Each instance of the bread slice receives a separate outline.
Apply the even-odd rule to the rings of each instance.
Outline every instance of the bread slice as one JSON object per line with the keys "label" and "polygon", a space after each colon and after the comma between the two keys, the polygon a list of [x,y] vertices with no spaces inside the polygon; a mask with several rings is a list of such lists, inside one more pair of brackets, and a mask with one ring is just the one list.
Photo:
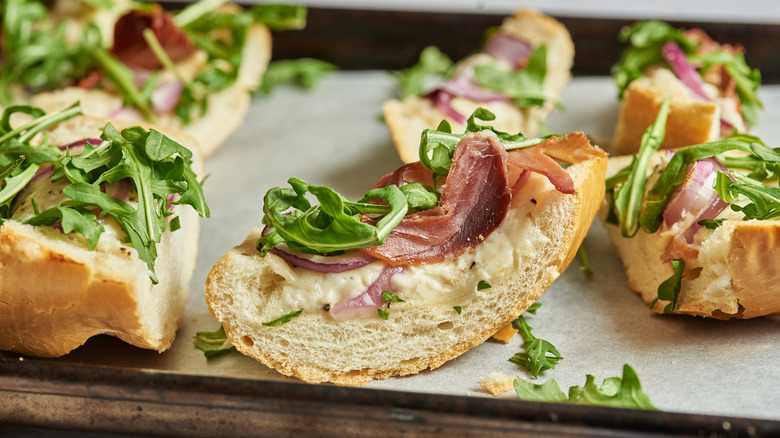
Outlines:
{"label": "bread slice", "polygon": [[[210,270],[206,284],[206,301],[213,316],[222,322],[228,337],[238,350],[285,374],[310,382],[332,382],[345,385],[362,385],[372,380],[418,373],[423,370],[436,368],[483,342],[520,314],[544,292],[573,259],[599,207],[604,191],[605,153],[588,145],[596,153],[578,159],[566,169],[575,183],[576,194],[566,195],[556,191],[546,178],[532,173],[527,185],[514,197],[509,211],[500,225],[478,245],[455,259],[410,267],[393,278],[394,291],[407,302],[391,304],[387,320],[372,316],[336,320],[320,307],[322,302],[312,302],[313,289],[321,290],[325,300],[331,299],[342,285],[376,268],[376,262],[359,269],[340,274],[323,274],[292,267],[271,252],[262,257],[255,247],[262,230],[254,229],[243,243],[230,250]],[[300,315],[281,325],[270,327],[263,325],[291,309],[282,303],[305,309]],[[313,286],[289,293],[284,290],[300,283]],[[487,281],[491,287],[477,291],[480,280]]]}
{"label": "bread slice", "polygon": [[[727,220],[716,230],[700,229],[695,239],[698,256],[693,260],[686,260],[686,267],[677,304],[673,313],[723,319],[737,318],[744,319],[780,313],[780,270],[772,255],[780,251],[780,221],[757,221]],[[623,238],[617,225],[605,224],[605,229],[625,268],[629,288],[637,292],[649,306],[657,296],[657,288],[663,281],[672,276],[671,264],[662,260],[669,241],[674,237],[672,233],[657,232],[650,234],[640,230],[633,238]],[[615,172],[629,164],[631,156],[610,158],[609,172]],[[662,313],[667,303],[658,301],[650,310],[655,313]]]}
{"label": "bread slice", "polygon": [[621,103],[619,116],[614,135],[611,152],[617,155],[636,153],[643,134],[656,118],[660,106],[667,95],[671,95],[670,110],[666,125],[666,134],[660,148],[670,149],[708,142],[719,138],[721,130],[721,109],[715,102],[696,101],[690,98],[684,86],[668,69],[657,69],[652,74],[633,81],[627,88]]}
{"label": "bread slice", "polygon": [[[82,236],[75,233],[65,234],[53,228],[28,225],[14,221],[6,221],[0,228],[0,349],[44,357],[62,356],[83,344],[89,338],[98,334],[109,334],[136,346],[162,352],[170,347],[183,317],[198,247],[199,215],[187,205],[172,208],[180,220],[181,228],[175,232],[164,232],[154,267],[160,282],[152,285],[145,262],[139,259],[134,248],[122,243],[110,231],[103,234],[94,250],[88,249]],[[97,138],[108,120],[86,117],[79,117],[60,124],[50,135],[52,144],[66,144],[86,138]],[[164,130],[162,132],[194,151],[193,170],[202,173],[202,165],[194,140],[182,134]],[[112,122],[119,129],[126,127],[122,122]]]}
{"label": "bread slice", "polygon": [[[550,95],[559,97],[571,78],[571,68],[574,56],[574,46],[569,33],[565,26],[553,18],[536,11],[527,9],[520,9],[504,21],[501,28],[515,37],[529,42],[535,47],[544,43],[547,47],[547,72],[544,83],[544,89]],[[429,100],[414,96],[410,96],[402,100],[394,99],[386,101],[383,105],[384,118],[389,128],[396,149],[403,163],[419,161],[420,134],[425,129],[435,129],[441,121],[449,118]],[[537,135],[540,131],[540,126],[554,108],[554,104],[548,103],[543,106],[533,106],[525,108],[519,108],[508,102],[478,102],[457,96],[452,102],[453,107],[462,114],[469,115],[478,107],[484,107],[496,115],[496,119],[492,124],[499,130],[512,133],[520,132],[529,137]],[[450,120],[454,132],[463,132],[465,125]]]}
{"label": "bread slice", "polygon": [[[207,110],[204,115],[194,117],[189,124],[184,125],[174,113],[158,114],[157,124],[183,133],[197,139],[202,155],[206,157],[215,151],[243,122],[251,101],[251,92],[258,87],[271,56],[271,32],[265,25],[255,24],[250,28],[242,55],[242,61],[237,80],[229,87],[219,92],[209,95]],[[66,88],[40,93],[30,97],[30,104],[51,112],[65,108],[80,100],[84,114],[104,118],[123,119],[135,122],[147,122],[137,111],[123,111],[124,101],[122,96],[109,90],[66,87]],[[205,53],[197,52],[193,56],[182,62],[180,68],[188,72],[187,76],[194,77],[204,62]]]}

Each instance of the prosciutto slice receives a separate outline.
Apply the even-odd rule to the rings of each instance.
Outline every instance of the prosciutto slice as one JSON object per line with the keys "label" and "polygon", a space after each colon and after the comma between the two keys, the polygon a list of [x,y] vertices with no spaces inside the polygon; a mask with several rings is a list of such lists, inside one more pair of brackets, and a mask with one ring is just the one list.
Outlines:
{"label": "prosciutto slice", "polygon": [[379,246],[363,248],[364,251],[393,265],[426,263],[439,261],[459,255],[483,240],[500,224],[508,211],[511,198],[507,169],[507,153],[494,133],[482,132],[466,135],[457,146],[449,174],[440,191],[440,206],[435,208],[408,215],[388,236],[384,244]]}
{"label": "prosciutto slice", "polygon": [[196,50],[194,45],[186,33],[174,24],[171,14],[164,11],[160,6],[156,4],[148,10],[132,10],[123,15],[117,20],[114,30],[114,42],[111,51],[118,59],[131,68],[150,69],[160,69],[162,65],[149,46],[143,36],[144,30],[151,29],[167,54],[174,63],[189,57]]}

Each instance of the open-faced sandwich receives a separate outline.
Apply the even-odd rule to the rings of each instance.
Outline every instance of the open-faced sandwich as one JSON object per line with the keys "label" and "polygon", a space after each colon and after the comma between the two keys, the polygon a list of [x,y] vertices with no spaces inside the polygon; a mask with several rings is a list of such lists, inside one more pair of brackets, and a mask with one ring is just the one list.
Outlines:
{"label": "open-faced sandwich", "polygon": [[165,11],[159,4],[124,1],[91,2],[75,0],[58,0],[51,2],[36,0],[8,0],[3,3],[2,58],[0,69],[0,106],[7,106],[13,103],[29,103],[50,112],[66,108],[79,100],[85,114],[117,120],[140,121],[178,130],[196,138],[204,156],[214,151],[242,122],[249,105],[252,91],[258,87],[271,55],[271,35],[268,27],[301,27],[305,22],[305,8],[279,5],[259,5],[249,11],[220,0],[196,2],[175,13]]}
{"label": "open-faced sandwich", "polygon": [[77,106],[49,115],[37,108],[16,106],[5,110],[0,121],[0,329],[0,349],[49,358],[64,355],[98,334],[110,334],[138,347],[163,351],[170,347],[183,316],[198,247],[198,217],[209,214],[198,179],[203,167],[193,140],[186,135],[83,116]]}
{"label": "open-faced sandwich", "polygon": [[[222,323],[227,336],[237,349],[286,375],[309,381],[354,385],[435,368],[481,343],[518,316],[541,295],[571,262],[602,202],[607,155],[580,133],[545,139],[506,134],[478,124],[476,119],[492,120],[494,115],[480,108],[467,122],[466,134],[453,134],[445,121],[437,130],[425,130],[421,144],[423,161],[408,164],[385,176],[359,202],[351,202],[327,187],[310,184],[296,178],[290,179],[291,188],[273,188],[264,196],[264,227],[253,230],[242,244],[227,252],[208,273],[205,298],[213,315]],[[312,205],[306,195],[315,196],[320,205]]]}
{"label": "open-faced sandwich", "polygon": [[[420,160],[418,148],[421,132],[425,129],[434,129],[442,119],[447,119],[455,131],[463,130],[469,115],[480,106],[496,114],[495,127],[505,132],[521,132],[529,136],[537,136],[545,119],[560,102],[561,92],[570,79],[574,53],[574,45],[565,26],[551,17],[533,10],[521,9],[506,19],[500,27],[491,31],[481,52],[459,61],[453,68],[449,59],[432,47],[421,53],[420,64],[400,75],[401,98],[387,101],[383,106],[384,117],[392,136],[394,144],[402,161],[408,163]],[[426,74],[432,72],[445,74],[432,86],[424,81]]]}
{"label": "open-faced sandwich", "polygon": [[756,317],[780,312],[780,268],[773,257],[780,253],[780,190],[777,186],[780,178],[780,154],[753,136],[735,135],[716,141],[673,150],[656,151],[663,140],[666,118],[671,117],[669,99],[663,102],[657,119],[644,137],[638,155],[611,158],[607,184],[606,229],[625,267],[629,287],[640,294],[653,312],[697,315],[721,319]]}
{"label": "open-faced sandwich", "polygon": [[668,95],[672,96],[671,109],[667,122],[666,134],[660,148],[674,148],[707,142],[728,136],[734,132],[747,133],[750,126],[755,124],[761,104],[756,92],[760,84],[760,73],[746,64],[743,47],[716,43],[701,29],[680,30],[660,21],[643,21],[624,28],[619,38],[630,45],[612,71],[618,86],[621,106],[611,151],[616,154],[631,154],[636,152],[643,134],[653,122],[662,102]]}

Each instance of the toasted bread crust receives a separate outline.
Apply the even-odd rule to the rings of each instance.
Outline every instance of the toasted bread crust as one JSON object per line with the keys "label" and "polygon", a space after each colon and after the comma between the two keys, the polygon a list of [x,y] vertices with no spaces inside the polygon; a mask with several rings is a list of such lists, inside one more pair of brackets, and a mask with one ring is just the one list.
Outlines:
{"label": "toasted bread crust", "polygon": [[[677,304],[673,313],[721,319],[744,319],[780,313],[780,270],[774,262],[772,255],[780,250],[780,223],[776,221],[756,221],[725,220],[713,233],[701,228],[699,232],[709,234],[702,240],[694,260],[686,260],[686,267]],[[624,238],[617,226],[605,223],[604,227],[625,268],[628,287],[640,295],[645,303],[650,304],[656,299],[658,286],[674,273],[669,262],[662,260],[672,235],[660,232],[649,234],[640,229],[632,238]],[[615,171],[630,162],[630,156],[610,157],[610,172]],[[654,313],[662,314],[668,302],[658,301],[650,310]],[[606,203],[601,216],[606,212]]]}
{"label": "toasted bread crust", "polygon": [[[603,154],[567,167],[577,187],[576,194],[566,195],[557,192],[544,177],[535,175],[515,199],[506,219],[493,234],[508,232],[516,221],[526,221],[540,233],[539,245],[530,245],[515,268],[505,270],[491,279],[491,288],[472,292],[455,302],[394,305],[387,321],[376,317],[354,318],[338,321],[325,312],[306,311],[289,322],[275,327],[266,327],[259,323],[272,317],[263,313],[267,301],[286,281],[271,267],[279,260],[272,254],[260,255],[254,246],[261,230],[255,229],[242,244],[228,251],[209,272],[206,284],[206,300],[212,314],[223,323],[228,337],[237,349],[283,374],[311,382],[330,382],[346,385],[362,385],[372,380],[418,373],[425,369],[433,369],[483,342],[514,319],[539,297],[571,262],[595,214],[595,207],[603,197],[606,159]],[[453,304],[463,306],[459,315],[453,309]],[[497,239],[506,239],[506,234],[497,234]],[[456,260],[445,263],[457,264]]]}
{"label": "toasted bread crust", "polygon": [[[53,228],[32,226],[13,221],[5,222],[0,229],[0,349],[44,357],[57,357],[66,354],[98,334],[109,334],[136,346],[162,352],[170,347],[183,317],[196,257],[199,222],[198,214],[188,206],[174,206],[174,213],[179,217],[181,228],[174,233],[166,232],[158,246],[158,257],[154,267],[160,282],[152,285],[145,262],[141,261],[132,247],[123,244],[114,236],[103,233],[95,250],[89,250],[83,238],[76,233],[66,234]],[[66,144],[80,139],[98,137],[107,120],[89,117],[78,117],[62,123],[49,135],[53,144]],[[193,139],[163,129],[165,134],[193,149]],[[193,170],[202,174],[202,163],[195,148]],[[113,122],[119,130],[130,123]]]}
{"label": "toasted bread crust", "polygon": [[[612,153],[619,155],[637,153],[643,134],[656,119],[660,106],[667,94],[662,90],[641,81],[634,81],[628,86],[621,103],[619,117],[611,149]],[[670,103],[670,111],[666,125],[666,134],[660,148],[669,149],[703,143],[717,139],[720,132],[720,111],[716,103],[695,101],[673,97]]]}
{"label": "toasted bread crust", "polygon": [[[545,91],[552,96],[560,96],[563,89],[570,80],[574,53],[574,46],[567,28],[553,18],[533,10],[520,9],[502,23],[502,30],[529,42],[534,46],[546,44],[548,49],[547,72],[544,83]],[[397,152],[404,163],[419,161],[419,149],[420,135],[424,129],[435,129],[441,121],[448,118],[445,114],[433,105],[429,99],[412,96],[399,100],[394,98],[383,103],[383,113]],[[496,115],[496,120],[492,124],[499,130],[512,133],[522,132],[526,136],[532,137],[539,133],[540,125],[554,108],[554,103],[518,109],[514,104],[503,102],[478,102],[458,97],[453,100],[453,106],[462,114],[468,116],[478,107],[486,108]],[[449,120],[454,132],[462,132],[466,126]]]}

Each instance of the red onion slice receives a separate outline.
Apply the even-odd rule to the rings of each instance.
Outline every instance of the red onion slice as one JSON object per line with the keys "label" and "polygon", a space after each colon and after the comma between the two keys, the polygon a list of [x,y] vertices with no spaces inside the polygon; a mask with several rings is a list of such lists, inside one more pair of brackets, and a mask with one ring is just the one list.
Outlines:
{"label": "red onion slice", "polygon": [[402,266],[393,266],[387,265],[376,280],[363,292],[357,296],[332,306],[331,305],[330,312],[332,317],[337,320],[341,320],[361,316],[367,316],[376,315],[376,309],[384,307],[385,303],[382,300],[382,291],[391,289],[391,280],[394,274],[402,272],[405,268]]}
{"label": "red onion slice", "polygon": [[184,86],[180,81],[171,81],[160,84],[151,94],[151,102],[155,111],[161,114],[165,114],[171,112],[179,102]]}
{"label": "red onion slice", "polygon": [[670,41],[665,44],[662,49],[662,54],[671,67],[676,76],[685,84],[690,91],[694,100],[705,101],[710,100],[704,90],[704,82],[699,74],[687,60],[686,56],[679,47],[675,43]]}
{"label": "red onion slice", "polygon": [[720,198],[716,190],[708,182],[713,174],[717,171],[726,172],[726,168],[715,159],[709,158],[695,162],[690,165],[685,181],[668,203],[663,215],[665,226],[670,227],[679,222],[688,214],[695,218],[690,226],[681,232],[682,239],[689,244],[693,242],[693,237],[700,227],[697,222],[706,219],[713,219],[729,205]]}
{"label": "red onion slice", "polygon": [[512,99],[498,92],[481,88],[472,81],[465,79],[465,75],[447,82],[439,88],[453,96],[463,97],[480,102],[492,102],[496,101],[505,102],[511,102]]}
{"label": "red onion slice", "polygon": [[467,118],[452,107],[451,103],[453,95],[442,89],[437,89],[427,94],[425,98],[431,99],[436,107],[445,114],[445,116],[460,124],[464,124]]}
{"label": "red onion slice", "polygon": [[[285,260],[290,265],[321,273],[337,273],[355,269],[365,266],[377,260],[377,259],[360,251],[349,251],[343,254],[335,256],[312,256],[291,250],[286,247],[282,248],[276,247],[269,251]],[[266,226],[262,232],[263,237],[272,230]],[[316,259],[311,259],[306,257],[316,257]]]}
{"label": "red onion slice", "polygon": [[530,43],[524,40],[515,37],[509,34],[501,32],[495,32],[487,42],[484,48],[484,52],[497,59],[504,61],[516,70],[524,67],[533,49]]}

